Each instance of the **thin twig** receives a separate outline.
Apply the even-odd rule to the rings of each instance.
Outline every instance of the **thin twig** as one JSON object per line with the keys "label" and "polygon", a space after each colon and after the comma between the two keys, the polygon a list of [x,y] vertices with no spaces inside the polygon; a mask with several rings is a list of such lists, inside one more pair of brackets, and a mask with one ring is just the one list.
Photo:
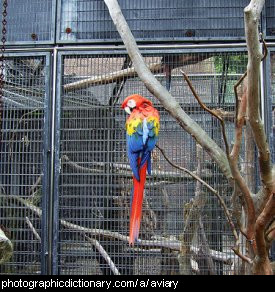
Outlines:
{"label": "thin twig", "polygon": [[156,147],[162,154],[165,159],[169,164],[175,168],[185,172],[195,179],[201,183],[212,192],[214,193],[218,192],[214,189],[197,175],[193,172],[189,170],[188,169],[178,165],[172,162],[166,154],[164,150],[158,145],[156,145]]}
{"label": "thin twig", "polygon": [[16,130],[20,127],[19,126],[25,117],[34,113],[41,110],[42,109],[36,109],[34,110],[33,110],[22,115],[16,125],[13,129],[12,131],[12,135],[10,139],[9,140],[8,144],[11,144],[11,141],[12,143],[16,134]]}
{"label": "thin twig", "polygon": [[229,146],[226,135],[224,120],[214,111],[210,109],[203,103],[198,95],[195,90],[189,78],[186,74],[186,73],[181,70],[180,70],[183,75],[185,80],[189,86],[189,87],[193,94],[196,99],[202,108],[218,119],[221,125],[223,138],[227,155],[229,155]]}
{"label": "thin twig", "polygon": [[28,217],[25,217],[26,221],[27,224],[33,233],[37,240],[41,243],[41,238],[38,233],[35,229],[33,225]]}
{"label": "thin twig", "polygon": [[105,260],[109,266],[111,270],[114,274],[115,275],[120,275],[120,273],[116,267],[114,263],[106,251],[102,246],[98,240],[91,238],[85,235],[85,237],[91,244],[95,246],[95,247],[101,255]]}
{"label": "thin twig", "polygon": [[157,145],[156,144],[156,148],[159,149],[163,156],[169,164],[175,168],[180,169],[178,170],[184,171],[198,181],[210,191],[217,197],[223,209],[234,236],[237,241],[238,237],[236,229],[231,217],[230,213],[223,199],[219,193],[213,188],[198,176],[194,174],[194,173],[187,169],[172,162],[168,157],[163,149]]}
{"label": "thin twig", "polygon": [[29,191],[29,195],[33,195],[35,191],[35,189],[40,186],[41,186],[42,174],[40,174],[34,184],[30,187]]}

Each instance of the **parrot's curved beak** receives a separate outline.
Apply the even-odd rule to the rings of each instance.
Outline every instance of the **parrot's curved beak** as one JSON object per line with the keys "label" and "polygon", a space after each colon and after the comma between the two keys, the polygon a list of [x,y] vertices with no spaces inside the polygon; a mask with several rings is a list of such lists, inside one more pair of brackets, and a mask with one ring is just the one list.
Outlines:
{"label": "parrot's curved beak", "polygon": [[131,114],[131,110],[130,107],[126,106],[124,109],[126,113],[130,115]]}

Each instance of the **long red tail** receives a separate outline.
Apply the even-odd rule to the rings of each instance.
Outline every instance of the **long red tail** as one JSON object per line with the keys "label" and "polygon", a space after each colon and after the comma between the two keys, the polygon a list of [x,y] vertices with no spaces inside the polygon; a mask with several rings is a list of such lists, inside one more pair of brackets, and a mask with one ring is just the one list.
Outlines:
{"label": "long red tail", "polygon": [[134,243],[138,237],[140,226],[141,219],[142,215],[142,205],[143,201],[144,189],[146,179],[147,161],[142,167],[139,174],[140,176],[140,181],[136,180],[135,176],[134,178],[133,176],[133,181],[134,187],[132,201],[130,217],[130,228],[129,243],[130,245],[134,245]]}

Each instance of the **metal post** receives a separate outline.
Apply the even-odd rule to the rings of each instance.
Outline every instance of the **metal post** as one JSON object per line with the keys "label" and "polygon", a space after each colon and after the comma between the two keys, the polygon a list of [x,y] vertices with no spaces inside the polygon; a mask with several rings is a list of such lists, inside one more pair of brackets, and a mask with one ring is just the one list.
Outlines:
{"label": "metal post", "polygon": [[52,73],[52,101],[51,105],[52,109],[51,124],[51,140],[50,159],[51,163],[50,168],[50,191],[48,207],[48,234],[49,248],[48,261],[48,265],[47,274],[53,274],[54,272],[53,265],[54,257],[56,257],[56,242],[57,244],[56,237],[57,237],[56,224],[58,224],[58,219],[56,222],[56,215],[57,217],[55,206],[56,206],[55,201],[54,183],[55,181],[55,141],[56,119],[56,95],[57,73],[57,51],[55,47],[52,54],[52,64],[53,68]]}
{"label": "metal post", "polygon": [[51,57],[48,52],[45,58],[46,58],[45,90],[44,113],[44,135],[43,142],[44,140],[43,151],[43,171],[42,192],[43,196],[42,197],[42,219],[41,250],[41,274],[47,274],[48,268],[49,242],[48,234],[49,230],[48,219],[49,221],[47,205],[48,206],[50,190],[50,163],[51,159],[50,154],[51,154],[50,143],[51,143],[50,139],[51,131],[50,127],[51,105],[51,98],[50,100],[51,92],[50,87],[51,79],[50,81],[51,71]]}

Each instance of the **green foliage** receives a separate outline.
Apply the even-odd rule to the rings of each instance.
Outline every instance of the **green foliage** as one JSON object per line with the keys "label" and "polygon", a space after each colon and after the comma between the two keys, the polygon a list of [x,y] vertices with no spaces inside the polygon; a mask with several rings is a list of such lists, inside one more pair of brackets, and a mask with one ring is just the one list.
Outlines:
{"label": "green foliage", "polygon": [[247,63],[247,55],[245,54],[242,54],[238,55],[225,55],[215,56],[214,59],[214,64],[216,73],[218,73],[222,74],[224,70],[225,65],[228,61],[228,73],[231,74],[242,74],[246,71]]}

